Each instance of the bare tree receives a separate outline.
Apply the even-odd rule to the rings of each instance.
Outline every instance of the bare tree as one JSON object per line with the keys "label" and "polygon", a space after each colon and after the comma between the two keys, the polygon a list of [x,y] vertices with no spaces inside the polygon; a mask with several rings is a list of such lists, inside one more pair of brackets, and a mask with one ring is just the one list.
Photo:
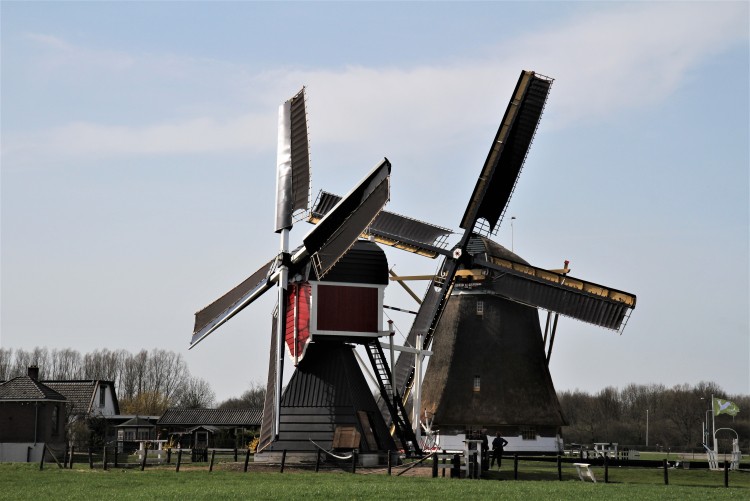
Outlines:
{"label": "bare tree", "polygon": [[220,403],[218,408],[223,409],[252,408],[262,409],[265,403],[266,387],[265,385],[257,382],[252,382],[249,389],[244,392],[239,398],[230,398]]}
{"label": "bare tree", "polygon": [[0,381],[5,381],[11,379],[11,372],[13,356],[13,350],[11,349],[0,348]]}
{"label": "bare tree", "polygon": [[50,369],[48,372],[48,379],[57,380],[63,380],[78,379],[82,378],[82,358],[80,353],[74,349],[64,348],[66,349],[52,350],[50,357]]}
{"label": "bare tree", "polygon": [[215,395],[208,382],[201,378],[195,377],[189,377],[183,383],[177,395],[175,406],[180,408],[191,409],[209,408],[213,406],[215,401]]}

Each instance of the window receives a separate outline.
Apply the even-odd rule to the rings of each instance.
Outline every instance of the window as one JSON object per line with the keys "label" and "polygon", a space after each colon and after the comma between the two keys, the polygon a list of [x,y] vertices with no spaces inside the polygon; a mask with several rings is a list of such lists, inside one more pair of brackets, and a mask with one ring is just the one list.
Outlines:
{"label": "window", "polygon": [[99,407],[104,407],[106,402],[106,393],[107,385],[100,385],[99,390]]}
{"label": "window", "polygon": [[473,391],[476,392],[480,392],[481,383],[479,375],[475,375],[473,379]]}
{"label": "window", "polygon": [[478,316],[483,316],[484,310],[484,304],[483,300],[477,300],[476,307],[476,312]]}
{"label": "window", "polygon": [[536,428],[528,426],[525,426],[520,428],[521,436],[523,440],[536,440],[537,436]]}
{"label": "window", "polygon": [[59,405],[55,404],[52,408],[51,417],[51,432],[53,436],[57,436],[59,432]]}
{"label": "window", "polygon": [[126,430],[125,433],[125,440],[128,441],[134,441],[135,439],[135,431],[133,430]]}
{"label": "window", "polygon": [[138,429],[138,436],[139,440],[147,440],[150,438],[149,435],[149,431],[148,429],[144,430],[140,429],[139,431]]}

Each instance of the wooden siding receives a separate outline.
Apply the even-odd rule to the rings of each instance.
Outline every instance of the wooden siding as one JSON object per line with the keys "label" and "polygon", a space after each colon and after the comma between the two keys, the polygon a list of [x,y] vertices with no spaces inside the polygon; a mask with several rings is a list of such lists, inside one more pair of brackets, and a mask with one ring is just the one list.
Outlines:
{"label": "wooden siding", "polygon": [[367,332],[374,333],[378,331],[378,321],[380,313],[378,309],[378,289],[367,287],[338,286],[319,284],[317,288],[318,296],[316,300],[318,317],[317,322],[317,330],[334,331]]}

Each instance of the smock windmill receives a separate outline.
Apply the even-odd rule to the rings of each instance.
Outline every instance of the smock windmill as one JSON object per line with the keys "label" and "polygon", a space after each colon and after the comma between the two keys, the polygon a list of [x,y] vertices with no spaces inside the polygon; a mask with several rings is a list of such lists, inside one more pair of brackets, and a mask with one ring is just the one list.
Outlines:
{"label": "smock windmill", "polygon": [[[427,237],[415,242],[414,232],[395,227],[379,228],[376,220],[369,230],[377,242],[402,248],[430,257],[444,257],[439,273],[432,278],[405,343],[434,351],[424,376],[421,399],[414,403],[419,416],[429,416],[433,426],[451,434],[486,427],[510,436],[521,435],[554,436],[565,423],[548,368],[558,314],[621,332],[636,302],[635,295],[569,276],[567,269],[551,271],[532,266],[517,255],[491,240],[501,223],[546,103],[552,79],[529,71],[522,71],[460,223],[461,230],[457,243],[451,248],[429,243]],[[415,381],[415,356],[401,353],[393,368],[396,390],[406,405]],[[312,211],[313,219],[323,217],[338,197],[324,191]],[[549,311],[545,334],[541,333],[537,308]],[[446,229],[444,234],[432,234],[442,239],[452,232]],[[552,313],[555,326],[550,330]]]}
{"label": "smock windmill", "polygon": [[[366,344],[371,364],[384,394],[393,393],[391,374],[377,338],[392,334],[382,328],[383,293],[388,281],[388,267],[384,252],[374,243],[358,239],[368,235],[367,228],[379,221],[381,225],[412,228],[427,234],[444,231],[381,210],[389,197],[390,162],[384,158],[345,196],[329,206],[325,216],[315,220],[317,224],[303,239],[303,244],[298,249],[289,250],[289,234],[294,222],[307,213],[309,202],[310,169],[304,89],[279,108],[275,231],[280,237],[280,252],[236,287],[196,313],[191,348],[262,295],[275,287],[278,299],[273,317],[268,382],[258,451],[269,455],[284,450],[300,453],[317,452],[318,447],[329,448],[342,430],[350,435],[354,447],[365,452],[383,452],[395,449],[395,445],[362,372],[353,345]],[[399,438],[403,443],[416,441],[400,399],[390,399],[386,406]],[[285,350],[293,361],[295,370],[283,393],[282,386]]]}

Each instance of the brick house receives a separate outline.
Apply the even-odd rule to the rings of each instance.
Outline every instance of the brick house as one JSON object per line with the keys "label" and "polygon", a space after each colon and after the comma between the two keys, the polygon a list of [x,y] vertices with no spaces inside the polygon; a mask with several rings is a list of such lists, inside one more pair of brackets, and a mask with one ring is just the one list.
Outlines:
{"label": "brick house", "polygon": [[0,461],[24,462],[40,460],[44,453],[47,459],[51,453],[60,459],[64,455],[66,443],[65,436],[65,425],[67,421],[67,398],[38,380],[39,367],[29,367],[27,375],[14,378],[0,384]]}

